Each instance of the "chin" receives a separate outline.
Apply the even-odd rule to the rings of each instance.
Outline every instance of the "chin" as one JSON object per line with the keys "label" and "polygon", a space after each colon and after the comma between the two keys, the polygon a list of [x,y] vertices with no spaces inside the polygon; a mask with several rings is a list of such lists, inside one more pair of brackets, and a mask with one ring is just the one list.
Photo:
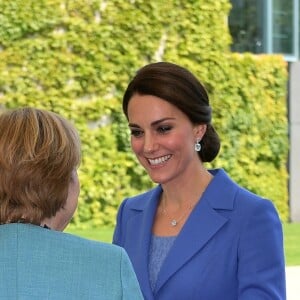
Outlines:
{"label": "chin", "polygon": [[165,178],[152,177],[150,176],[151,179],[154,183],[161,184],[167,183],[169,180]]}

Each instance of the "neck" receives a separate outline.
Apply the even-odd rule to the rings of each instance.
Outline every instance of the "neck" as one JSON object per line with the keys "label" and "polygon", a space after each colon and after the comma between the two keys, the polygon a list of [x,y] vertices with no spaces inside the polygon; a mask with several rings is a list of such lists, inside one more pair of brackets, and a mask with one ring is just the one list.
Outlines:
{"label": "neck", "polygon": [[201,196],[209,184],[213,177],[207,170],[203,170],[200,174],[199,171],[196,176],[193,176],[193,180],[186,180],[180,183],[175,183],[177,184],[171,183],[163,184],[162,187],[163,191],[161,200],[163,200],[165,206],[171,209],[176,210],[184,208],[186,204],[188,198],[192,206],[193,205],[198,202]]}

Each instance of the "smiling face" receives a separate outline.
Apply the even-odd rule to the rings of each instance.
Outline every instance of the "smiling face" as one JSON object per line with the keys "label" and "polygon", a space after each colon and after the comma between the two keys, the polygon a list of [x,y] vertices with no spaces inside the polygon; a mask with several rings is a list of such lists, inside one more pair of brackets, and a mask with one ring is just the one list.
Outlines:
{"label": "smiling face", "polygon": [[129,125],[131,132],[131,146],[139,161],[154,182],[164,184],[171,182],[176,182],[193,175],[194,170],[201,164],[199,157],[193,148],[197,138],[201,139],[204,134],[206,129],[206,125],[193,125],[186,115],[180,111],[177,107],[162,99],[151,95],[143,95],[135,94],[130,100],[128,106],[128,115]]}

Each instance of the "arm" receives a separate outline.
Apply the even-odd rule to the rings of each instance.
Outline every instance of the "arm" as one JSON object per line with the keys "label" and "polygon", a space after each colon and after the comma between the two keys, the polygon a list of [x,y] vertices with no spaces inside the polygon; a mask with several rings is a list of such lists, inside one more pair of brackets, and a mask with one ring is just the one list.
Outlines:
{"label": "arm", "polygon": [[143,300],[143,297],[141,292],[140,287],[135,274],[129,258],[124,249],[122,249],[121,268],[121,278],[123,294],[122,299],[125,300]]}
{"label": "arm", "polygon": [[261,200],[253,210],[249,219],[241,230],[241,234],[238,252],[238,269],[239,295],[238,299],[243,300],[261,299],[280,300],[286,299],[285,282],[285,267],[283,245],[283,239],[282,226],[277,213],[271,201]]}
{"label": "arm", "polygon": [[123,246],[122,239],[122,219],[123,211],[126,201],[125,199],[121,204],[118,210],[117,215],[116,226],[114,230],[113,236],[113,240],[112,243],[118,245],[122,247]]}

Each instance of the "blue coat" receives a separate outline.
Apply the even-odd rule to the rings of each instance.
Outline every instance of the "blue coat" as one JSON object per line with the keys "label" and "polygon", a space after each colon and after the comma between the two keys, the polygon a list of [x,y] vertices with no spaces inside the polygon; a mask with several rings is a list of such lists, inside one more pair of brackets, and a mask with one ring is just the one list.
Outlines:
{"label": "blue coat", "polygon": [[113,245],[87,240],[68,234],[43,228],[33,225],[18,223],[14,224],[0,225],[0,299],[11,300],[63,300],[67,299],[76,300],[98,299],[109,300],[117,299],[138,300],[143,299],[131,264],[127,255],[123,249]]}
{"label": "blue coat", "polygon": [[114,237],[114,243],[125,248],[132,262],[142,289],[145,299],[150,300],[236,300],[274,300],[285,299],[285,270],[282,225],[273,204],[268,200],[263,199],[239,186],[230,179],[224,171],[220,169],[211,171],[214,177],[188,219],[174,243],[159,272],[155,292],[151,291],[148,274],[148,257],[153,220],[162,190],[161,185],[143,194],[124,200],[119,209]]}

